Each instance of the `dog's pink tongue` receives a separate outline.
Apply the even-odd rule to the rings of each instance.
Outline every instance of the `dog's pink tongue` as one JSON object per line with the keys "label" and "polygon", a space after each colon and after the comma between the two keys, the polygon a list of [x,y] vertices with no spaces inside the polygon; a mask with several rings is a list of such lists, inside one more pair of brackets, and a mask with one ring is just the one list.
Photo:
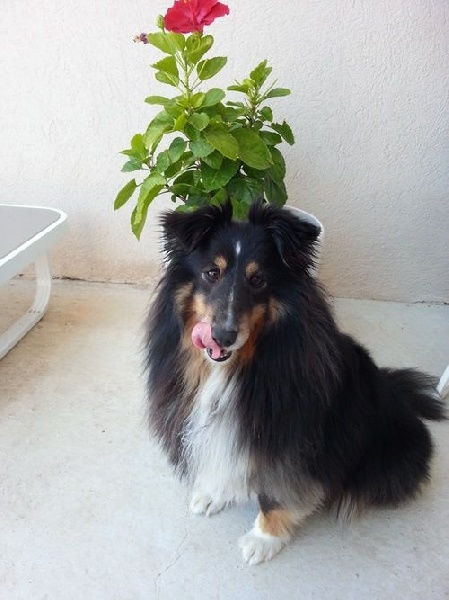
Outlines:
{"label": "dog's pink tongue", "polygon": [[221,354],[221,349],[219,345],[213,339],[211,333],[211,327],[210,323],[202,322],[198,322],[194,327],[191,335],[194,346],[200,349],[206,348],[210,350],[211,357],[214,359],[220,358]]}

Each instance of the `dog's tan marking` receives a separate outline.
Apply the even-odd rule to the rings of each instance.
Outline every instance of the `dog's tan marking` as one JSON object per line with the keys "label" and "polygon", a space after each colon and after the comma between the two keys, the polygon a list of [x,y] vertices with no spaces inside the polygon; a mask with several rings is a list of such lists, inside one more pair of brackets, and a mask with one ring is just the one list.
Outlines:
{"label": "dog's tan marking", "polygon": [[191,296],[193,285],[192,283],[187,283],[177,290],[175,294],[175,302],[179,313],[181,313],[185,310],[186,306],[186,302]]}
{"label": "dog's tan marking", "polygon": [[269,319],[271,323],[273,323],[279,320],[283,313],[283,308],[280,302],[274,298],[270,298],[269,303],[268,314],[269,312]]}
{"label": "dog's tan marking", "polygon": [[[182,348],[185,360],[183,374],[185,390],[188,395],[195,393],[199,386],[201,381],[206,379],[210,372],[210,366],[202,351],[194,347],[191,337],[193,328],[198,321],[196,314],[191,314],[184,326],[184,332],[182,340]],[[194,304],[195,300],[191,302]]]}
{"label": "dog's tan marking", "polygon": [[245,270],[247,279],[249,279],[259,271],[259,265],[254,261],[250,261],[247,265]]}
{"label": "dog's tan marking", "polygon": [[[204,296],[201,294],[195,294],[193,297],[192,308],[192,312],[196,317],[196,322],[203,321],[211,323],[212,321],[212,307],[206,303]],[[193,327],[195,323],[191,326]]]}
{"label": "dog's tan marking", "polygon": [[262,533],[276,537],[283,537],[290,536],[297,521],[296,515],[288,510],[286,509],[274,509],[264,513],[260,511],[256,520],[256,525]]}
{"label": "dog's tan marking", "polygon": [[214,262],[220,269],[221,273],[223,273],[226,269],[228,264],[227,261],[224,256],[220,255],[219,255],[215,258]]}
{"label": "dog's tan marking", "polygon": [[266,306],[260,304],[255,306],[247,317],[245,325],[250,331],[249,337],[244,345],[238,352],[239,359],[243,364],[247,364],[254,356],[256,343],[259,334],[265,322],[266,316]]}
{"label": "dog's tan marking", "polygon": [[185,341],[191,345],[186,352],[186,359],[183,377],[184,379],[184,383],[187,394],[192,394],[196,392],[201,382],[205,380],[209,375],[210,371],[210,365],[206,359],[203,352],[203,351],[194,348],[189,335],[189,339]]}

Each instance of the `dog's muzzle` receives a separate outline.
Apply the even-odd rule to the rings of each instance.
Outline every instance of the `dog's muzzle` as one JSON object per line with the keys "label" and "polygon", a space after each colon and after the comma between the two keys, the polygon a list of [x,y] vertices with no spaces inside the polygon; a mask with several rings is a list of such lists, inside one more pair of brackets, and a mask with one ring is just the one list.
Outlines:
{"label": "dog's muzzle", "polygon": [[232,354],[232,351],[229,351],[222,349],[221,350],[220,356],[217,358],[213,358],[212,354],[212,350],[209,348],[207,348],[206,351],[210,359],[214,361],[215,362],[224,362],[229,359]]}

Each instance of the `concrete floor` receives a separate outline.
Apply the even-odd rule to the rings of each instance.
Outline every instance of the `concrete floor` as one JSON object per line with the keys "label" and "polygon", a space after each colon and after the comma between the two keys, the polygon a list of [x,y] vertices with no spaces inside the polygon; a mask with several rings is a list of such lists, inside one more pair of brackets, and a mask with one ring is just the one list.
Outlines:
{"label": "concrete floor", "polygon": [[[449,424],[432,424],[436,447],[432,481],[420,498],[398,510],[371,511],[344,528],[325,514],[315,516],[305,526],[297,540],[270,563],[252,568],[242,563],[236,539],[251,527],[257,508],[252,504],[236,507],[209,519],[188,514],[186,489],[174,478],[165,458],[148,438],[139,355],[140,329],[148,303],[148,290],[127,286],[56,282],[51,306],[44,320],[0,362],[0,598],[7,600],[37,600],[240,599],[281,600],[336,599],[440,599],[449,597]],[[393,304],[369,301],[339,300],[334,302],[340,322],[370,348],[380,363],[421,367],[439,376],[449,361],[449,307]],[[0,288],[0,331],[25,306],[32,293],[30,282],[14,281]]]}

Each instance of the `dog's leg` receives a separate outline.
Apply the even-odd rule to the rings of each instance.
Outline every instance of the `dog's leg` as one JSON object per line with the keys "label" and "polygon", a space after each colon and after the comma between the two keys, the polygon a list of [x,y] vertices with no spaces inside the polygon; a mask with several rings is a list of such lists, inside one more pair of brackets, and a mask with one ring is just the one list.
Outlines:
{"label": "dog's leg", "polygon": [[212,496],[200,489],[196,489],[192,494],[192,498],[190,504],[190,511],[195,514],[202,515],[210,516],[219,512],[225,508],[228,503],[226,501],[218,500],[214,500]]}
{"label": "dog's leg", "polygon": [[190,510],[195,514],[210,516],[219,512],[233,504],[248,500],[249,496],[248,487],[246,483],[247,476],[245,471],[246,463],[239,471],[238,465],[233,469],[232,476],[217,478],[215,473],[211,474],[207,472],[199,475],[194,482],[192,498],[190,504]]}
{"label": "dog's leg", "polygon": [[239,539],[239,545],[241,549],[244,560],[249,564],[254,565],[264,561],[269,561],[288,543],[292,536],[295,527],[300,524],[317,509],[320,503],[302,508],[289,509],[282,507],[279,503],[270,501],[264,496],[259,496],[259,501],[261,509],[255,521],[253,529]]}

